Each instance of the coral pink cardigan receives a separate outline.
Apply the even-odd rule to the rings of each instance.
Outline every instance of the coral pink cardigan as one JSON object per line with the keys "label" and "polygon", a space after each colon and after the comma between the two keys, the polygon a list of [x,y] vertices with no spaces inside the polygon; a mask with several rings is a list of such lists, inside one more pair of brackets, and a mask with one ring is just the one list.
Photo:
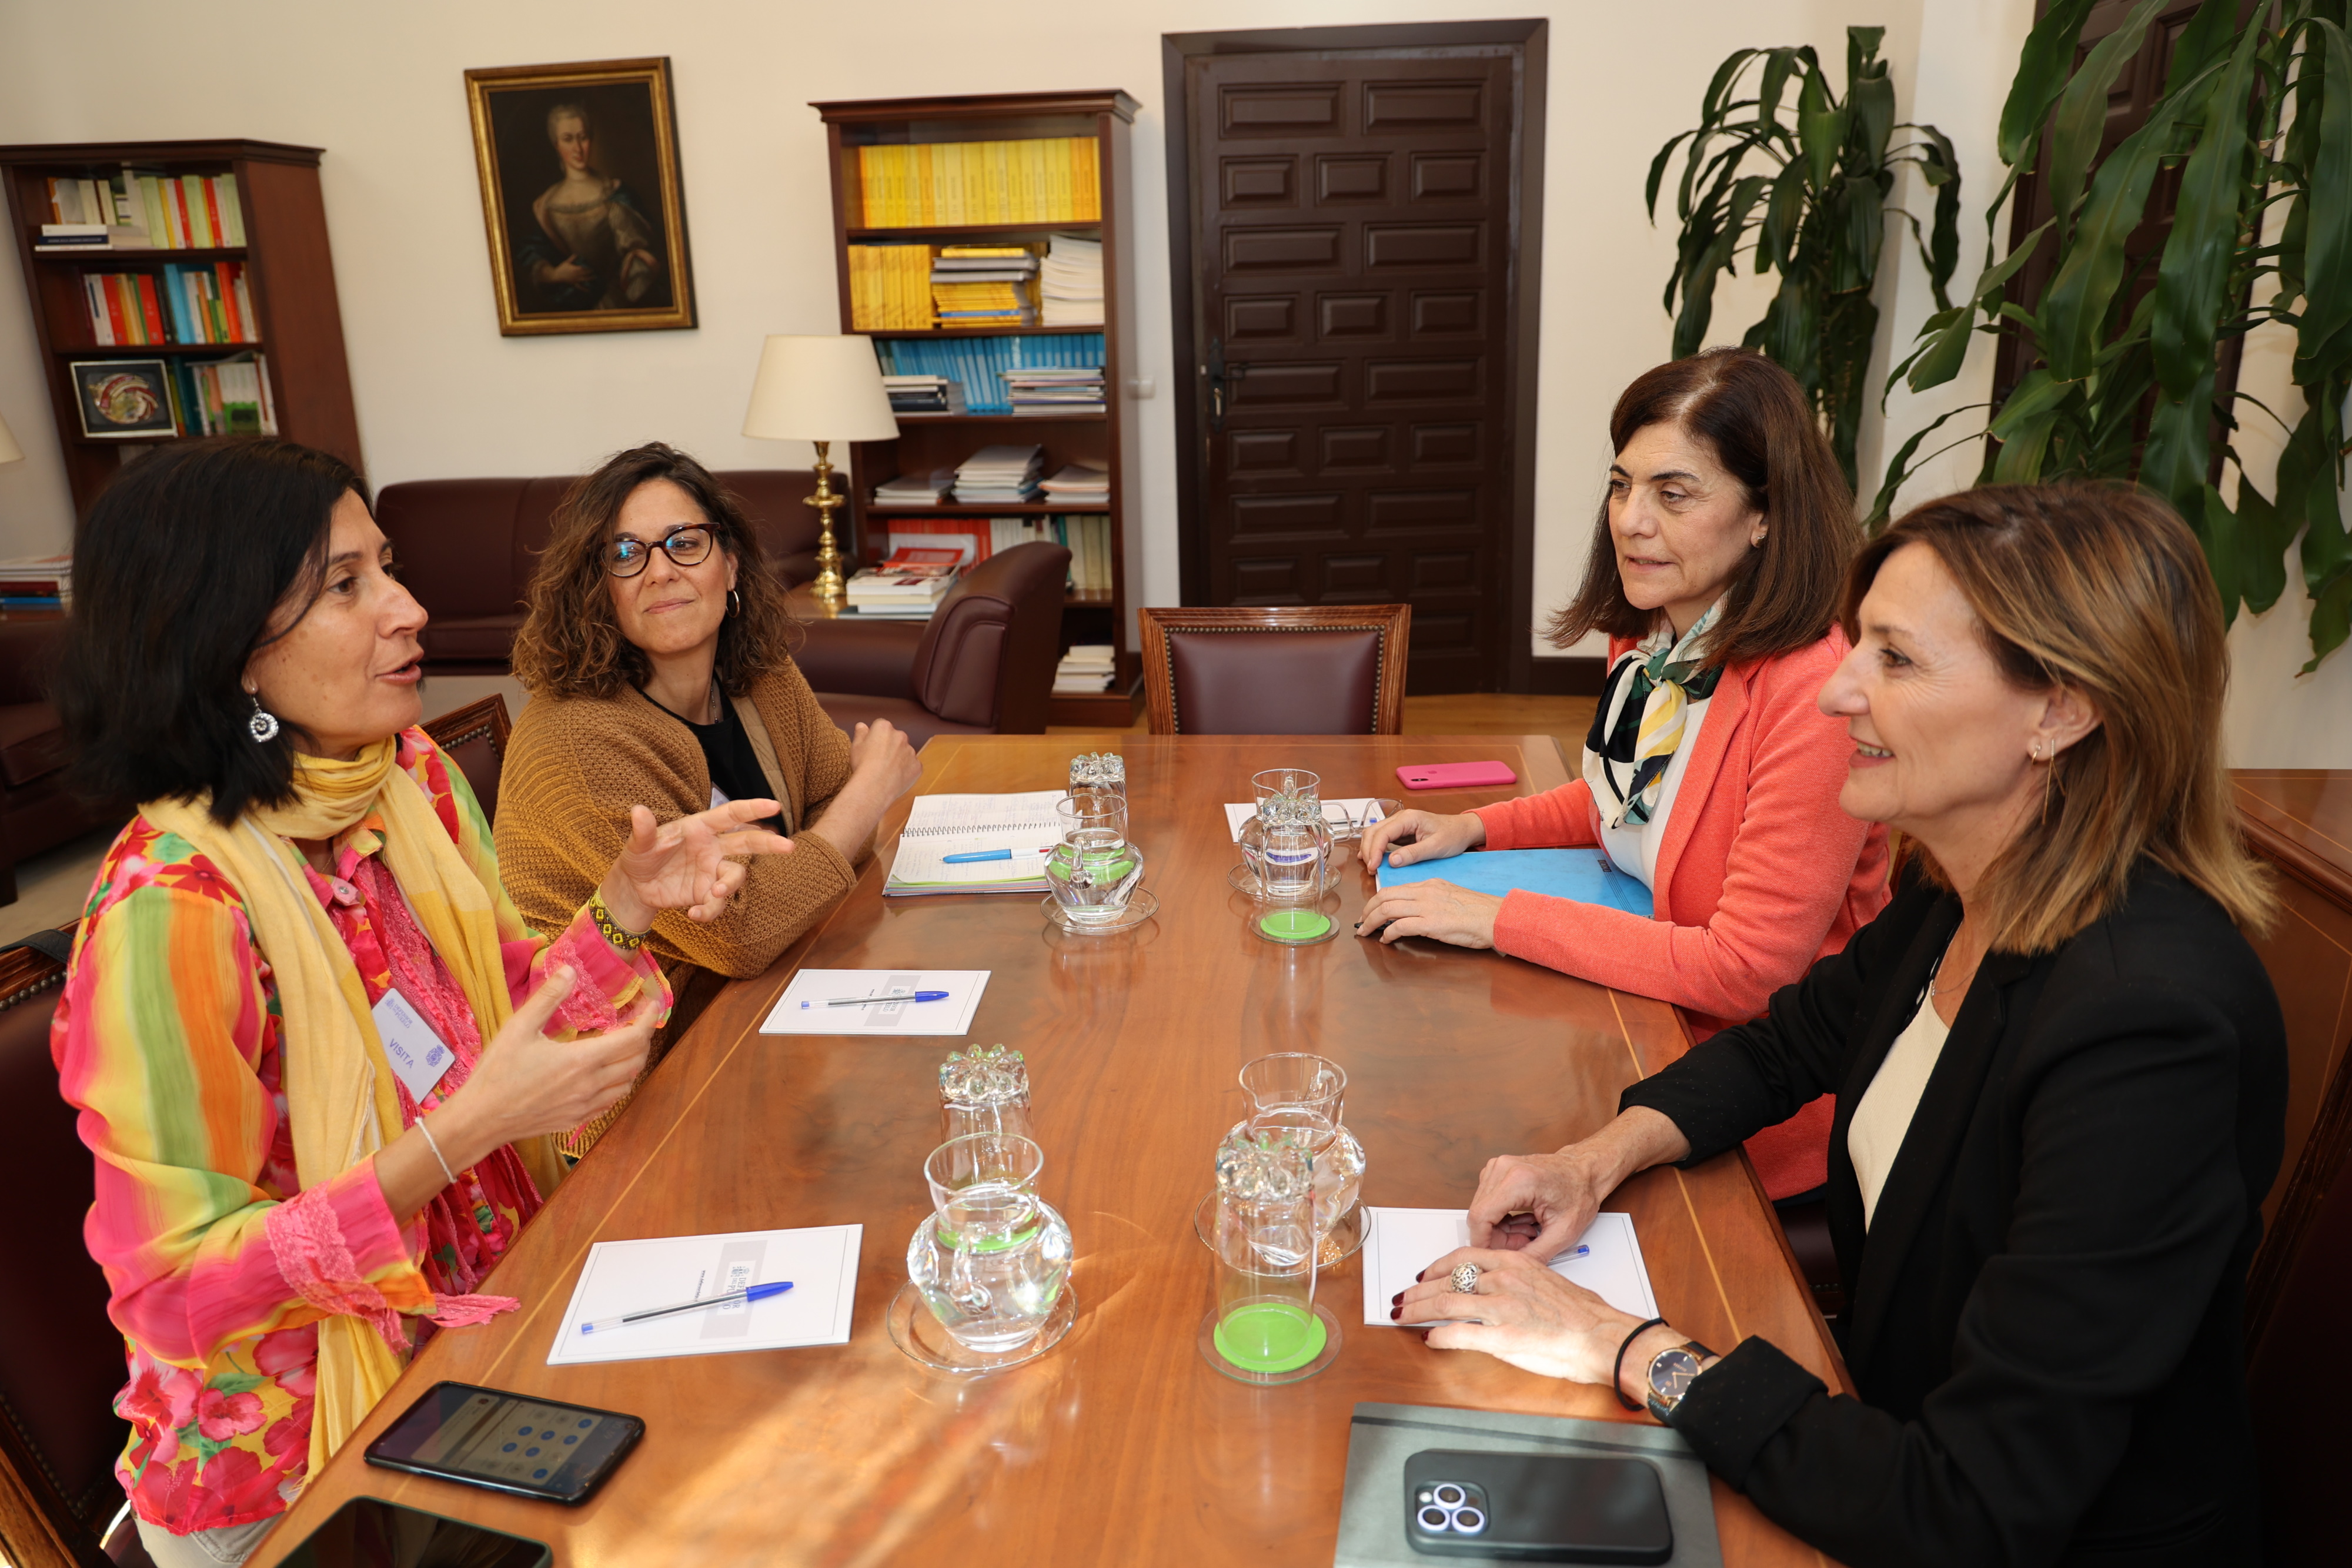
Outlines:
{"label": "coral pink cardigan", "polygon": [[[1697,1040],[1761,1013],[1771,992],[1801,977],[1816,959],[1834,954],[1889,901],[1886,829],[1850,818],[1837,804],[1853,744],[1843,724],[1819,712],[1815,695],[1849,649],[1843,632],[1834,628],[1820,642],[1784,655],[1726,669],[1715,689],[1669,817],[1655,864],[1654,917],[1517,890],[1506,896],[1495,927],[1497,950],[1625,991],[1657,997],[1684,1009]],[[1477,809],[1492,850],[1599,844],[1601,816],[1582,779],[1545,793]],[[1825,1095],[1789,1122],[1759,1134],[1747,1145],[1769,1192],[1777,1199],[1822,1185],[1832,1103]],[[1612,661],[1633,643],[1612,639]]]}

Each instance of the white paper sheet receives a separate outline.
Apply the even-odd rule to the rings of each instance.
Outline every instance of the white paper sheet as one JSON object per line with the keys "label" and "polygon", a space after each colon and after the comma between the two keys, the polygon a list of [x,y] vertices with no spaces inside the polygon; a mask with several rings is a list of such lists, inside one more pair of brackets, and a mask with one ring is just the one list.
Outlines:
{"label": "white paper sheet", "polygon": [[[1061,825],[1055,808],[1067,791],[1045,790],[1003,794],[945,794],[917,797],[900,837],[884,890],[887,894],[929,894],[977,891],[1044,892],[1045,854],[1058,841]],[[1001,850],[1012,850],[1011,859],[947,864],[944,856]]]}
{"label": "white paper sheet", "polygon": [[[848,1343],[863,1226],[842,1226],[601,1242],[593,1246],[548,1355],[548,1365],[562,1365]],[[761,1301],[678,1313],[591,1336],[580,1332],[583,1322],[781,1281],[792,1281],[793,1290]]]}
{"label": "white paper sheet", "polygon": [[[1420,1271],[1449,1251],[1470,1245],[1466,1210],[1366,1207],[1368,1231],[1363,1249],[1364,1321],[1370,1326],[1395,1326],[1389,1316],[1392,1297],[1414,1283]],[[1654,1297],[1630,1215],[1601,1211],[1579,1240],[1587,1252],[1580,1257],[1573,1247],[1549,1263],[1555,1272],[1595,1292],[1613,1307],[1644,1319],[1658,1315]]]}
{"label": "white paper sheet", "polygon": [[[1326,821],[1336,830],[1353,824],[1364,825],[1364,812],[1372,805],[1374,797],[1322,800]],[[1244,826],[1255,815],[1256,808],[1254,803],[1227,803],[1223,809],[1227,816],[1230,837],[1238,843]],[[1369,820],[1375,822],[1382,819],[1375,814]]]}
{"label": "white paper sheet", "polygon": [[[804,969],[796,974],[760,1029],[762,1034],[920,1036],[960,1036],[967,1033],[992,971],[923,971],[866,969]],[[945,989],[949,996],[936,1001],[886,1001],[854,1007],[827,1006],[833,998]]]}

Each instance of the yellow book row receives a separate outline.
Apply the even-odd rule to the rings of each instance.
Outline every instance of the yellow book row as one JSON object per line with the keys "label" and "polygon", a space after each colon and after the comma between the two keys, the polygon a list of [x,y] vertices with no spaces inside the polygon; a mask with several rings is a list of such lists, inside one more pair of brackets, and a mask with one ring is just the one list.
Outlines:
{"label": "yellow book row", "polygon": [[848,246],[853,331],[928,329],[934,326],[930,278],[933,251],[930,246],[917,245],[852,245]]}
{"label": "yellow book row", "polygon": [[1050,138],[973,142],[862,147],[858,153],[865,227],[930,227],[1014,223],[1094,222],[1101,218],[1097,141],[1090,138]]}

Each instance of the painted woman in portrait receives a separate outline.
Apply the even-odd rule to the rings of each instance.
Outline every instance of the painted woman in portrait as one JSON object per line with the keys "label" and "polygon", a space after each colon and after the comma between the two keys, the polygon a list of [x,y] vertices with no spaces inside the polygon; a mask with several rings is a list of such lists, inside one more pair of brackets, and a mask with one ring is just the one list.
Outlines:
{"label": "painted woman in portrait", "polygon": [[669,305],[657,221],[642,208],[625,183],[599,172],[595,165],[593,121],[585,103],[575,101],[556,104],[547,114],[547,131],[564,173],[530,204],[535,226],[518,235],[517,269],[535,311],[574,311]]}

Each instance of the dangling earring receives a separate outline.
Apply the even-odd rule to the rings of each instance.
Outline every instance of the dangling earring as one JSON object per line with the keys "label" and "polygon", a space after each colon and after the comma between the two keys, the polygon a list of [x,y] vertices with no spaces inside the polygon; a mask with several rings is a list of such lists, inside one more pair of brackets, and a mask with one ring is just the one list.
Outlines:
{"label": "dangling earring", "polygon": [[266,743],[275,738],[279,733],[280,724],[277,716],[263,708],[258,700],[257,694],[248,693],[254,709],[247,722],[247,728],[252,739],[257,743]]}
{"label": "dangling earring", "polygon": [[729,612],[730,617],[740,616],[741,610],[740,592],[731,589],[728,592]]}

